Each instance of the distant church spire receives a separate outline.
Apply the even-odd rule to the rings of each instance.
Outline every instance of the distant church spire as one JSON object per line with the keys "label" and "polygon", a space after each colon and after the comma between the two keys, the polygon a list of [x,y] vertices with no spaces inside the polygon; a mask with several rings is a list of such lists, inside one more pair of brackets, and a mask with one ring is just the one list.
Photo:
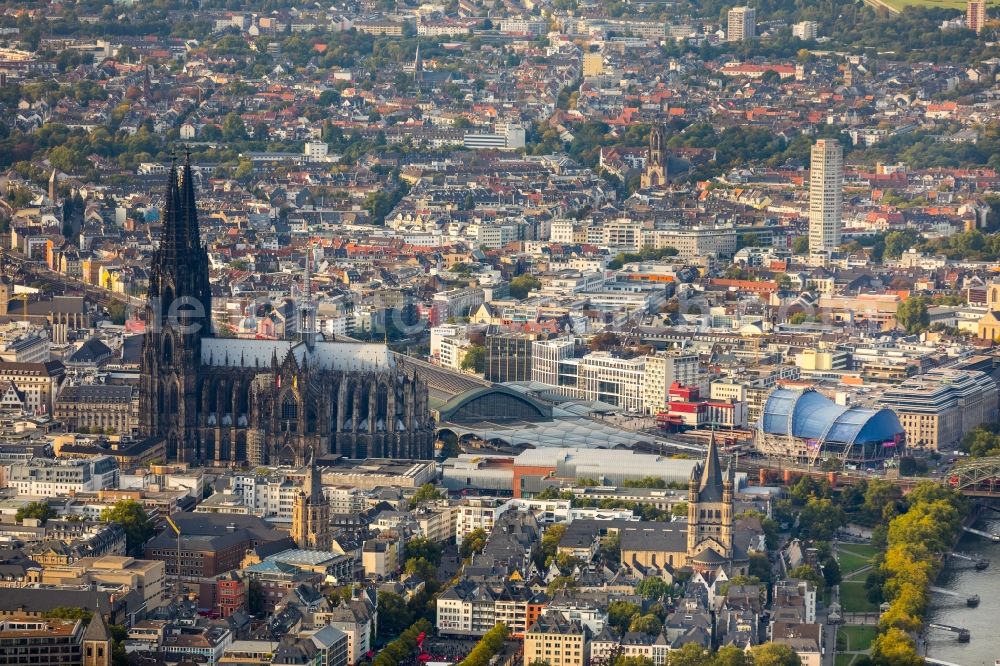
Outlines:
{"label": "distant church spire", "polygon": [[641,178],[641,184],[642,188],[660,187],[666,184],[668,172],[668,160],[666,150],[665,133],[663,127],[655,126],[650,130],[649,141],[649,146],[646,166]]}
{"label": "distant church spire", "polygon": [[414,64],[414,82],[419,85],[423,80],[423,66],[420,51],[420,47],[418,43],[416,50]]}

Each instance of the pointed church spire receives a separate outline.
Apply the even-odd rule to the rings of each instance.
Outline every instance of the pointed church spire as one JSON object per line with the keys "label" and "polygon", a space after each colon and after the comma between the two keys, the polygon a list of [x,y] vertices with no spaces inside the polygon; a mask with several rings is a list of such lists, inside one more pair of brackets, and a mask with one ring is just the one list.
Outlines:
{"label": "pointed church spire", "polygon": [[318,501],[322,496],[322,483],[320,474],[316,465],[315,450],[311,448],[309,454],[308,468],[306,478],[306,494],[307,498],[314,502]]}
{"label": "pointed church spire", "polygon": [[699,496],[702,501],[717,501],[721,499],[723,487],[723,478],[714,431],[712,430],[699,488]]}
{"label": "pointed church spire", "polygon": [[197,206],[194,181],[191,165],[190,149],[187,149],[182,175],[182,206],[184,222],[186,243],[189,249],[196,249],[200,247],[200,238],[197,214]]}
{"label": "pointed church spire", "polygon": [[178,173],[175,160],[172,156],[170,169],[168,173],[167,187],[163,212],[163,223],[161,239],[162,256],[170,264],[174,265],[183,251],[183,223],[181,211],[181,202],[178,184]]}
{"label": "pointed church spire", "polygon": [[111,640],[110,632],[104,619],[99,600],[98,601],[95,610],[84,634],[83,641],[95,641],[106,642]]}

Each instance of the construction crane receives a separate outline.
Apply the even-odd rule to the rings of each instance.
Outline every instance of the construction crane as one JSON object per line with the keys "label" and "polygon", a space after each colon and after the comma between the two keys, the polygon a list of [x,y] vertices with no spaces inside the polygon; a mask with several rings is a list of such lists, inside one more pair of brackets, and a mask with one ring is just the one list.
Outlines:
{"label": "construction crane", "polygon": [[182,596],[181,565],[181,531],[179,527],[168,514],[165,518],[170,527],[172,528],[176,535],[177,544],[176,565],[176,573],[175,596],[179,601]]}

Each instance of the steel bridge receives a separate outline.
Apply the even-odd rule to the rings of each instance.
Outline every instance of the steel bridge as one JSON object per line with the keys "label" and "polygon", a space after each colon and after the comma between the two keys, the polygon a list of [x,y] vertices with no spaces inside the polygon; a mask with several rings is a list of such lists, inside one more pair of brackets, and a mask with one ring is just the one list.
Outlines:
{"label": "steel bridge", "polygon": [[952,487],[960,491],[965,495],[976,497],[1000,497],[1000,455],[980,458],[963,460],[956,464],[948,474],[947,482]]}

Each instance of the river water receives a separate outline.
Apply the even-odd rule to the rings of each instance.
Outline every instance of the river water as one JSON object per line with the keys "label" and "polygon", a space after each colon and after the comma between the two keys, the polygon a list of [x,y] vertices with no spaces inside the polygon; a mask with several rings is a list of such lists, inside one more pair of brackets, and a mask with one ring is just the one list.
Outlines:
{"label": "river water", "polygon": [[[977,608],[968,608],[964,600],[932,592],[931,605],[926,621],[966,628],[972,633],[970,643],[959,643],[953,633],[936,630],[926,631],[927,656],[963,666],[994,666],[995,660],[1000,659],[1000,544],[994,544],[986,538],[965,533],[956,548],[960,552],[980,555],[990,560],[990,568],[978,572],[970,562],[950,558],[937,583],[937,587],[957,592],[966,597],[979,594],[981,601]],[[975,524],[975,528],[995,534],[1000,532],[1000,513],[984,510]]]}

